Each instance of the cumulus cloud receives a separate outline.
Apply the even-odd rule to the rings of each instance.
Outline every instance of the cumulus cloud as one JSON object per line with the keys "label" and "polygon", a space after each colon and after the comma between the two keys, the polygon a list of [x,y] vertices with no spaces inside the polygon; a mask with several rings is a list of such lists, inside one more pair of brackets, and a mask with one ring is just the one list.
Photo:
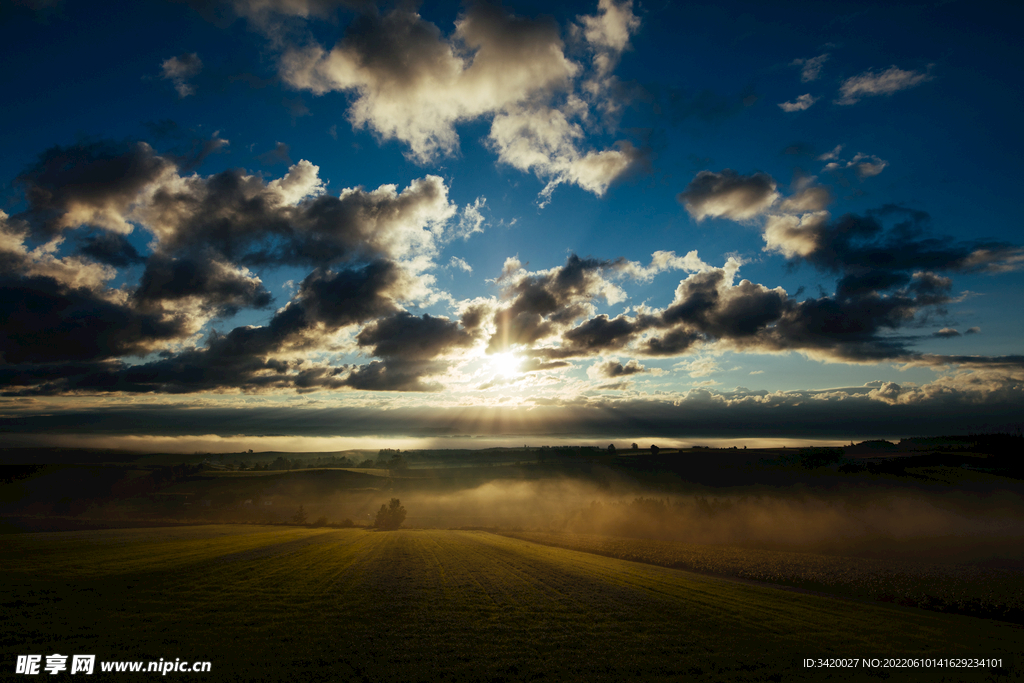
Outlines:
{"label": "cumulus cloud", "polygon": [[780,196],[776,189],[776,182],[766,173],[758,172],[748,175],[742,175],[730,169],[726,169],[721,172],[701,171],[678,197],[685,205],[691,216],[698,221],[708,217],[723,217],[741,221],[751,219],[766,211]]}
{"label": "cumulus cloud", "polygon": [[711,266],[700,259],[697,250],[692,250],[684,256],[680,257],[676,255],[674,251],[658,251],[653,253],[650,265],[644,266],[637,262],[628,261],[617,264],[617,270],[621,273],[642,282],[649,282],[658,274],[673,270],[683,270],[689,272],[697,272],[711,269]]}
{"label": "cumulus cloud", "polygon": [[[4,300],[17,307],[2,312],[17,327],[0,335],[0,365],[22,393],[256,391],[290,389],[301,392],[322,389],[424,390],[438,388],[425,378],[448,371],[447,356],[484,341],[483,309],[461,308],[466,324],[404,313],[406,304],[435,302],[448,296],[435,290],[432,269],[443,245],[459,234],[479,231],[483,197],[461,211],[448,199],[447,185],[435,175],[413,180],[407,187],[351,188],[329,195],[315,165],[300,159],[283,176],[266,178],[233,168],[210,176],[181,172],[186,159],[157,154],[150,146],[98,142],[51,149],[19,177],[28,208],[14,217],[0,211],[0,265],[4,265]],[[311,267],[290,298],[265,324],[210,331],[203,346],[195,345],[207,324],[247,309],[266,309],[273,301],[256,268]],[[362,349],[379,358],[362,367],[334,364],[319,354]],[[136,282],[110,287],[120,268],[143,266]],[[140,229],[149,234],[149,252],[143,255],[126,236]],[[160,358],[131,366],[126,359],[160,351]],[[72,253],[62,247],[70,233],[75,239]],[[614,297],[614,285],[605,281],[607,293]],[[30,248],[28,240],[44,241]]]}
{"label": "cumulus cloud", "polygon": [[189,80],[199,74],[203,66],[202,62],[196,53],[185,53],[179,56],[172,57],[162,62],[162,78],[172,82],[179,97],[184,98],[196,93]]}
{"label": "cumulus cloud", "polygon": [[459,145],[457,124],[483,117],[493,118],[489,141],[502,162],[546,180],[545,197],[559,184],[572,183],[598,195],[642,158],[640,152],[623,140],[607,150],[586,149],[584,127],[591,105],[608,111],[613,80],[608,74],[639,24],[630,4],[602,0],[598,15],[581,17],[582,32],[595,58],[589,71],[567,57],[558,26],[550,21],[521,18],[488,3],[471,4],[456,21],[454,32],[446,38],[438,27],[410,9],[397,8],[385,14],[367,13],[356,19],[339,42],[329,50],[315,43],[289,46],[279,59],[282,79],[292,87],[321,94],[339,90],[355,95],[348,117],[354,128],[369,128],[382,139],[400,139],[408,148],[410,157],[421,163],[456,152]]}
{"label": "cumulus cloud", "polygon": [[778,106],[784,111],[788,113],[792,112],[801,111],[808,109],[820,98],[814,97],[808,93],[797,97],[795,101],[779,103]]}
{"label": "cumulus cloud", "polygon": [[843,82],[840,88],[840,96],[835,100],[835,104],[846,105],[851,105],[860,101],[864,97],[890,95],[903,90],[911,88],[933,79],[930,73],[930,67],[924,72],[903,70],[893,65],[889,69],[880,72],[866,71]]}
{"label": "cumulus cloud", "polygon": [[38,161],[18,176],[15,182],[23,189],[29,208],[17,217],[27,221],[39,234],[54,235],[65,229],[88,225],[123,234],[130,234],[133,228],[127,217],[131,209],[141,199],[143,192],[175,172],[176,166],[172,160],[159,156],[147,143],[123,144],[102,141],[76,144],[68,147],[54,146],[39,156]]}
{"label": "cumulus cloud", "polygon": [[790,65],[801,67],[801,82],[807,82],[815,81],[820,78],[824,63],[828,60],[830,54],[826,53],[815,57],[806,59],[795,59]]}
{"label": "cumulus cloud", "polygon": [[634,359],[630,360],[624,365],[617,359],[613,358],[603,362],[596,363],[587,369],[587,375],[592,379],[603,379],[627,376],[645,372],[645,366]]}
{"label": "cumulus cloud", "polygon": [[839,146],[831,153],[820,158],[835,159],[827,164],[823,170],[831,172],[837,172],[848,169],[852,169],[860,179],[877,176],[888,166],[888,162],[874,155],[868,155],[861,153],[856,154],[851,160],[838,159],[838,151],[842,148]]}
{"label": "cumulus cloud", "polygon": [[622,290],[604,276],[604,271],[614,268],[613,262],[581,258],[571,253],[564,266],[529,274],[516,259],[508,259],[499,282],[503,289],[503,298],[512,300],[509,304],[502,306],[493,314],[494,332],[488,344],[488,352],[501,352],[518,345],[528,345],[555,334],[568,327],[571,323],[593,311],[593,300],[601,296],[609,303],[615,303],[625,298]]}

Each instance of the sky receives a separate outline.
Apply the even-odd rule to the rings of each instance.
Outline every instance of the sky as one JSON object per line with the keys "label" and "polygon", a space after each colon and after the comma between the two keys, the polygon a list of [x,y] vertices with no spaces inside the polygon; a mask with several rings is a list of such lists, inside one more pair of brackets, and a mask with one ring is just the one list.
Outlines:
{"label": "sky", "polygon": [[1002,3],[686,3],[603,0],[579,3],[376,3],[359,0],[182,0],[145,3],[17,0],[0,8],[4,90],[0,111],[0,434],[11,444],[233,449],[266,442],[300,451],[355,444],[454,447],[659,440],[662,444],[824,442],[1021,429],[1024,404],[1024,273],[1019,196],[1021,49]]}

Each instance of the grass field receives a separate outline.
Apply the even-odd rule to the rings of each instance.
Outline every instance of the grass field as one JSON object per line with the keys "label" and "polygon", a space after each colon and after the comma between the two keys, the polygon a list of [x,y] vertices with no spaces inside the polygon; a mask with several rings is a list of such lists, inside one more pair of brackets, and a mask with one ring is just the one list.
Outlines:
{"label": "grass field", "polygon": [[[4,672],[11,675],[16,654],[96,654],[98,660],[208,660],[213,670],[195,680],[477,681],[542,680],[624,681],[629,680],[771,681],[794,680],[1022,680],[1015,654],[1024,649],[1024,628],[1003,622],[837,600],[732,582],[479,532],[424,530],[390,532],[267,527],[206,526],[13,535],[0,538],[0,564],[3,568],[2,642]],[[886,657],[981,655],[1003,657],[1007,670],[806,671],[798,662],[805,657]],[[168,678],[186,680],[190,675],[170,673]],[[45,679],[76,679],[66,674]]]}
{"label": "grass field", "polygon": [[508,536],[537,543],[661,566],[791,586],[843,596],[1024,623],[1024,574],[1021,570],[973,565],[860,558],[683,543],[679,542],[579,534],[532,532],[501,532]]}

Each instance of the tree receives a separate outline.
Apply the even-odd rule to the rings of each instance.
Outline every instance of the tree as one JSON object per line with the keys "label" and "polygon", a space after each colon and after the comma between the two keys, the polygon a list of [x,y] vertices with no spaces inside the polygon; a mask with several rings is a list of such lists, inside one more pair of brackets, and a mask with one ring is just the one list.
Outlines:
{"label": "tree", "polygon": [[610,453],[614,454],[616,451],[614,444],[609,444],[608,448],[607,446],[607,451]]}
{"label": "tree", "polygon": [[308,515],[304,509],[304,506],[300,504],[296,512],[292,518],[293,523],[299,525],[304,525],[308,519]]}
{"label": "tree", "polygon": [[374,523],[374,527],[386,530],[394,530],[399,528],[405,520],[407,513],[406,509],[401,505],[400,500],[396,498],[392,498],[388,504],[383,504],[378,512]]}

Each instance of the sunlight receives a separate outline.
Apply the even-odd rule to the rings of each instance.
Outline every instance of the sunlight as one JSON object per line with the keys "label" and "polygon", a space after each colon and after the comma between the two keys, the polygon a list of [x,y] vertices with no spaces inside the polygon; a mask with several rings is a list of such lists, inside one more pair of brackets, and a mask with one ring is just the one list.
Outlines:
{"label": "sunlight", "polygon": [[516,377],[519,373],[519,367],[522,359],[511,352],[507,352],[492,355],[489,362],[489,367],[495,372],[507,378]]}

